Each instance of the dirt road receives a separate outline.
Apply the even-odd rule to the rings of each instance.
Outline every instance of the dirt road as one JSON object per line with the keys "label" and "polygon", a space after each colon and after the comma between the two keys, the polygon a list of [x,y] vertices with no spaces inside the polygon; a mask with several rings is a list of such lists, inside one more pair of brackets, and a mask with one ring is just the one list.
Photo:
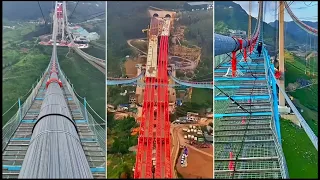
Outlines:
{"label": "dirt road", "polygon": [[[172,136],[172,147],[171,154],[173,166],[172,165],[173,171],[174,173],[175,171],[175,167],[177,167],[177,171],[185,178],[200,178],[198,177],[207,178],[213,178],[213,148],[208,148],[204,150],[199,149],[192,146],[186,143],[186,141],[183,136],[182,131],[182,129],[189,126],[190,125],[176,124],[171,124],[171,129],[170,129]],[[187,146],[189,150],[188,162],[188,166],[184,168],[180,166],[180,161],[181,157],[182,156],[178,157],[179,147],[184,145]],[[177,178],[177,176],[175,172],[173,178]],[[177,158],[179,158],[179,162],[178,160],[175,164]]]}

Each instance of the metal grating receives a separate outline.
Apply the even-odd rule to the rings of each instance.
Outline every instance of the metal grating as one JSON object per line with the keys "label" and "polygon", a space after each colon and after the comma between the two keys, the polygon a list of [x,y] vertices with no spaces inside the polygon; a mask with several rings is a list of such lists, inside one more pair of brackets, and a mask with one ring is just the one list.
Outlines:
{"label": "metal grating", "polygon": [[[225,62],[215,69],[218,73],[215,73],[215,85],[219,88],[215,88],[215,139],[215,178],[231,179],[232,178],[241,179],[246,178],[250,179],[257,178],[283,178],[282,174],[279,155],[277,149],[277,141],[273,129],[273,124],[271,99],[265,74],[264,65],[264,59],[251,56],[251,62],[238,62],[237,70],[243,73],[233,78],[227,75],[228,67],[231,67],[230,62]],[[251,115],[242,109],[235,103],[230,100],[225,94],[231,96],[240,106],[252,114]],[[236,156],[239,154],[237,161],[235,162]],[[230,164],[233,164],[234,170]],[[241,152],[239,151],[243,145]]]}

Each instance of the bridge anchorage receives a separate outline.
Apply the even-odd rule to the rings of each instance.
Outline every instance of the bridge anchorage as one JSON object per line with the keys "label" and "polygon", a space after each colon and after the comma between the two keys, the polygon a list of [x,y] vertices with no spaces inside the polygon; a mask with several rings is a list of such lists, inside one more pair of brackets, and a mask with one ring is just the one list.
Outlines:
{"label": "bridge anchorage", "polygon": [[[65,15],[65,2],[60,3],[56,2],[55,7],[53,31],[53,47],[51,61],[38,82],[27,99],[21,106],[17,112],[6,124],[2,129],[2,178],[24,178],[105,178],[105,168],[106,164],[105,159],[106,145],[105,124],[97,123],[86,107],[90,107],[85,98],[83,98],[76,93],[72,85],[63,72],[60,67],[57,56],[57,50],[56,35],[60,32],[58,28],[61,21],[61,16]],[[84,99],[83,105],[78,99],[78,97]],[[105,120],[101,118],[101,121],[105,122]],[[63,10],[61,14],[61,5]]]}

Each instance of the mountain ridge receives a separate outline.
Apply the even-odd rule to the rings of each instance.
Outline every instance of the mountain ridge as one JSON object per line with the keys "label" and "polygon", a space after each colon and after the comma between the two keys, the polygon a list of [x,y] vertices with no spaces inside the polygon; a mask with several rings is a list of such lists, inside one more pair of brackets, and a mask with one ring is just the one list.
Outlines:
{"label": "mountain ridge", "polygon": [[[285,28],[285,32],[290,34],[295,38],[297,42],[304,44],[306,44],[306,37],[308,37],[309,36],[307,32],[306,32],[302,29],[293,21],[285,21],[284,23]],[[318,22],[306,21],[301,21],[311,27],[318,29]],[[278,20],[276,20],[276,21],[268,23],[268,24],[277,29],[278,29]]]}
{"label": "mountain ridge", "polygon": [[[231,1],[216,1],[215,4],[215,12],[214,10],[215,16],[214,15],[215,21],[215,33],[221,33],[221,29],[220,28],[224,29],[228,28],[229,29],[235,29],[242,30],[247,32],[248,30],[248,16],[249,16],[245,10],[238,4],[235,3]],[[275,46],[276,29],[269,24],[265,22],[263,22],[263,29],[264,35],[263,33],[264,41],[265,43],[271,46]],[[287,45],[295,45],[299,44],[291,34],[288,34],[285,43]],[[257,22],[257,19],[253,16],[251,20],[252,24],[252,27],[251,32],[254,32],[254,29]]]}

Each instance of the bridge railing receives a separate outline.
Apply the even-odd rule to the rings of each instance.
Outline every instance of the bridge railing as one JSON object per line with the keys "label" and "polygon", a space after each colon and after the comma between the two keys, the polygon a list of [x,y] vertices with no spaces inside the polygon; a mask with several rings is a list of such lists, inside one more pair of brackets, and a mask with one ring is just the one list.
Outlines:
{"label": "bridge railing", "polygon": [[36,85],[27,99],[24,103],[22,107],[22,112],[21,112],[23,116],[25,115],[31,106],[33,101],[37,94],[42,84],[42,83],[45,79],[47,72],[48,74],[49,65],[43,74],[42,72],[41,78],[38,82],[37,85]]}
{"label": "bridge railing", "polygon": [[10,139],[13,135],[18,127],[21,121],[28,111],[32,105],[32,103],[34,100],[42,84],[45,79],[47,73],[50,66],[50,62],[48,66],[46,69],[42,74],[40,77],[40,78],[36,85],[24,103],[23,103],[21,109],[20,107],[14,116],[6,123],[2,129],[2,151],[5,149]]}
{"label": "bridge railing", "polygon": [[105,49],[105,46],[95,41],[90,41],[90,43],[98,47]]}
{"label": "bridge railing", "polygon": [[10,139],[14,133],[20,123],[20,115],[19,110],[18,110],[15,115],[12,116],[12,117],[5,125],[2,129],[2,152],[5,149]]}
{"label": "bridge railing", "polygon": [[[97,141],[105,153],[106,151],[106,130],[98,123],[96,121],[90,113],[78,99],[74,91],[73,87],[70,85],[71,83],[67,78],[63,72],[64,71],[60,71],[61,73],[61,79],[59,79],[63,82],[70,93],[77,106],[80,107],[83,117],[88,121],[88,125],[91,131],[96,135],[97,139]],[[60,69],[60,66],[59,67]]]}
{"label": "bridge railing", "polygon": [[72,48],[77,52],[78,52],[79,55],[83,58],[87,60],[94,61],[94,62],[99,64],[103,66],[105,66],[105,60],[100,59],[90,55],[86,53],[79,48],[75,46]]}
{"label": "bridge railing", "polygon": [[[312,143],[318,152],[318,138],[312,130],[308,124],[300,113],[295,106],[286,93],[283,89],[279,88],[279,92],[283,95],[286,101],[294,113],[294,114],[298,120],[304,130]],[[279,87],[278,82],[276,81],[273,69],[274,69],[273,65],[271,65],[268,67],[269,75],[269,80],[270,78],[273,82],[272,84],[274,88]],[[275,106],[274,109],[278,109],[279,108]],[[268,53],[267,52],[265,49],[264,52]],[[277,128],[280,129],[280,126]]]}
{"label": "bridge railing", "polygon": [[[224,54],[218,55],[214,57],[214,68],[215,68],[221,64],[222,63],[226,62],[231,61],[231,56],[226,53],[227,54]],[[238,52],[237,50],[236,55],[237,59],[239,59],[243,56],[242,55],[239,50]]]}
{"label": "bridge railing", "polygon": [[79,102],[82,113],[86,113],[84,112],[87,111],[87,119],[89,128],[93,131],[97,138],[97,141],[105,153],[106,151],[106,129],[101,126],[93,117],[84,107],[84,105],[80,102]]}
{"label": "bridge railing", "polygon": [[[271,109],[273,116],[271,116],[271,128],[275,139],[274,140],[276,150],[279,158],[278,161],[280,166],[281,174],[284,179],[288,179],[289,177],[288,169],[283,151],[281,144],[281,136],[279,136],[280,130],[280,126],[278,108],[277,104],[278,104],[277,96],[276,91],[276,82],[270,76],[270,66],[272,67],[274,66],[270,64],[270,55],[269,57],[268,52],[264,47],[263,50],[263,54],[265,62],[265,67],[267,83],[269,84],[268,89],[269,93],[272,94],[270,101],[273,106]],[[277,126],[278,123],[278,128]],[[278,130],[276,129],[279,128]]]}

